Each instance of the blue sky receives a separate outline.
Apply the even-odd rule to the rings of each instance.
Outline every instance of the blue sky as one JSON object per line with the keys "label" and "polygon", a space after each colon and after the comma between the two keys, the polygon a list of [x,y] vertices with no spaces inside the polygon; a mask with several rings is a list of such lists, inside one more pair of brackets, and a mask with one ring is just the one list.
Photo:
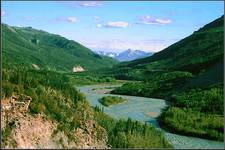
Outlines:
{"label": "blue sky", "polygon": [[206,24],[223,15],[224,13],[224,1],[170,1],[172,2],[164,1],[159,2],[151,1],[85,1],[80,2],[78,1],[20,1],[2,1],[2,22],[14,26],[30,26],[34,28],[41,29],[51,33],[59,34],[69,39],[77,41],[93,50],[112,51],[122,51],[129,48],[155,52],[163,49],[175,42],[191,34]]}

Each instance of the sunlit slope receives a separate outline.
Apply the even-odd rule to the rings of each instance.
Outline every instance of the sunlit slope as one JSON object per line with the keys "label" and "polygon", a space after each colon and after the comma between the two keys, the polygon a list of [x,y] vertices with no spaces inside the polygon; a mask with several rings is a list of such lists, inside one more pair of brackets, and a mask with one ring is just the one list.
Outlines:
{"label": "sunlit slope", "polygon": [[37,30],[30,27],[14,27],[3,24],[2,26],[3,58],[3,66],[13,64],[19,64],[25,66],[30,67],[35,64],[42,69],[45,69],[61,71],[71,71],[74,66],[78,65],[82,66],[86,70],[95,70],[95,69],[111,67],[113,65],[117,62],[111,58],[107,57],[100,56],[92,52],[91,50],[76,42],[54,34],[51,34],[41,30]]}

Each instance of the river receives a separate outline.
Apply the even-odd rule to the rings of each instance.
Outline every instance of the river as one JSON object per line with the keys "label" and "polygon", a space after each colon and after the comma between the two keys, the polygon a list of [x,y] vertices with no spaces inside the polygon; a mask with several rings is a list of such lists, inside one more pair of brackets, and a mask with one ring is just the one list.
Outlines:
{"label": "river", "polygon": [[[88,85],[90,86],[86,86],[76,87],[76,88],[86,95],[87,99],[92,106],[96,106],[103,107],[105,113],[117,119],[122,118],[126,119],[129,118],[143,122],[146,122],[154,126],[159,130],[163,130],[167,139],[176,149],[178,148],[195,149],[193,148],[200,149],[204,148],[214,149],[212,148],[220,149],[224,149],[224,142],[221,142],[204,139],[193,137],[186,136],[170,133],[160,128],[156,119],[157,116],[160,115],[161,109],[162,109],[168,105],[165,100],[159,99],[141,97],[131,96],[125,96],[113,94],[107,94],[107,91],[108,92],[117,86],[121,86],[119,85]],[[127,102],[116,105],[111,106],[109,107],[105,107],[98,102],[98,99],[104,96],[110,96],[108,95],[120,96],[128,100],[127,101]]]}

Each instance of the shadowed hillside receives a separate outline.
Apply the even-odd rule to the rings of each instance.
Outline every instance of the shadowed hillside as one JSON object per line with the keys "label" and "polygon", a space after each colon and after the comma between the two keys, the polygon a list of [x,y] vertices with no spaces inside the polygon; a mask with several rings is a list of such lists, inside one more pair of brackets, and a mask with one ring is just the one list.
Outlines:
{"label": "shadowed hillside", "polygon": [[223,16],[218,19],[206,25],[188,37],[170,46],[164,50],[157,53],[150,57],[125,63],[118,65],[117,71],[113,74],[118,78],[134,80],[141,80],[138,82],[132,82],[124,84],[121,88],[120,86],[111,92],[115,94],[130,95],[168,99],[170,102],[170,106],[164,110],[158,119],[161,126],[171,132],[192,136],[217,140],[223,140],[223,135],[224,128],[223,121],[224,109],[223,111],[224,101],[223,91],[224,61],[223,57],[224,53],[224,30],[223,28],[224,20]]}

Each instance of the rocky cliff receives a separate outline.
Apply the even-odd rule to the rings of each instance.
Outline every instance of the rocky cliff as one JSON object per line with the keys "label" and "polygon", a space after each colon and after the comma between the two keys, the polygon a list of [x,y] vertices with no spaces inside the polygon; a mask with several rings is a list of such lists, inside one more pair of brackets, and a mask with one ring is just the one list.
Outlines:
{"label": "rocky cliff", "polygon": [[52,119],[46,117],[46,115],[40,113],[32,116],[29,112],[29,104],[32,99],[28,96],[24,95],[15,95],[8,98],[2,99],[2,107],[1,111],[2,115],[1,122],[1,128],[3,137],[2,138],[2,147],[5,148],[89,148],[87,149],[94,148],[107,148],[107,134],[104,128],[100,126],[94,121],[90,119],[85,121],[81,122],[81,126],[73,131],[72,136],[68,136],[62,131],[57,128],[59,124],[55,121],[51,120]]}

